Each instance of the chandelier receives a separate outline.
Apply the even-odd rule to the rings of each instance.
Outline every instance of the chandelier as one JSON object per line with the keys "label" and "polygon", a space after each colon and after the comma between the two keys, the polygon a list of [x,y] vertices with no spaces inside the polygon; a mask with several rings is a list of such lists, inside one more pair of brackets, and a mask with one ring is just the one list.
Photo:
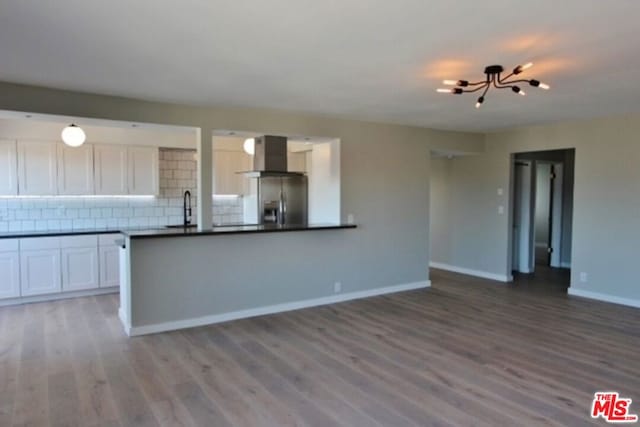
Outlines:
{"label": "chandelier", "polygon": [[530,86],[548,90],[550,86],[535,79],[512,79],[534,65],[530,62],[516,67],[510,73],[503,77],[504,68],[500,65],[495,65],[487,66],[484,71],[486,78],[482,81],[474,82],[470,82],[466,80],[444,80],[443,84],[457,87],[449,88],[440,88],[436,90],[441,93],[448,93],[458,95],[465,93],[473,93],[482,91],[481,96],[477,99],[476,108],[480,108],[484,102],[486,94],[492,85],[498,89],[510,89],[515,93],[523,96],[527,94],[516,84],[528,83]]}

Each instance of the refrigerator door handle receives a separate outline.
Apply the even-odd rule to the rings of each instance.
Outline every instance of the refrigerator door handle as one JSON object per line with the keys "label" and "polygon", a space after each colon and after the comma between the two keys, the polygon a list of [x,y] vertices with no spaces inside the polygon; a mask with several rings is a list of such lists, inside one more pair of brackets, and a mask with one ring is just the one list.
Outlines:
{"label": "refrigerator door handle", "polygon": [[281,214],[281,224],[285,224],[286,223],[287,205],[286,193],[283,191],[281,191],[281,204],[280,208]]}

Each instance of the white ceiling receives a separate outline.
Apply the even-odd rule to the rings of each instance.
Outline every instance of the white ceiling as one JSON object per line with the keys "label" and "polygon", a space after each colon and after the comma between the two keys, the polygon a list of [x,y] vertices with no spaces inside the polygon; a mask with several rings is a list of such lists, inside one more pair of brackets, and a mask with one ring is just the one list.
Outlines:
{"label": "white ceiling", "polygon": [[[509,0],[417,0],[374,2],[370,0],[252,0],[181,0],[116,0],[104,1],[68,0],[0,0],[0,80],[147,99],[200,105],[262,107],[456,130],[485,131],[522,125],[640,111],[640,85],[633,80],[640,75],[640,0],[538,0],[532,3]],[[476,95],[453,96],[435,93],[443,78],[482,78],[483,66],[496,63],[508,68],[532,60],[536,65],[523,76],[537,78],[553,86],[549,92],[529,88],[526,98],[506,91],[490,91],[481,111],[474,108]]]}

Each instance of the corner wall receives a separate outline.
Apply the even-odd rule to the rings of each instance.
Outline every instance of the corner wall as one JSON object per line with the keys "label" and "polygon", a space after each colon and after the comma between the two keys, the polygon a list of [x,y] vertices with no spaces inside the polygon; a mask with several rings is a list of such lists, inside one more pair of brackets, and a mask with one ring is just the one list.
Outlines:
{"label": "corner wall", "polygon": [[[572,253],[572,272],[570,293],[640,306],[640,287],[636,267],[640,253],[640,142],[640,114],[622,117],[592,120],[522,128],[486,135],[486,151],[480,155],[455,158],[451,171],[451,210],[449,215],[451,239],[451,255],[445,262],[458,267],[509,276],[510,230],[510,155],[519,152],[575,148],[575,178]],[[505,205],[505,214],[498,214],[498,205]],[[580,272],[587,273],[587,282],[580,280]],[[497,188],[504,188],[504,196],[497,196]]]}

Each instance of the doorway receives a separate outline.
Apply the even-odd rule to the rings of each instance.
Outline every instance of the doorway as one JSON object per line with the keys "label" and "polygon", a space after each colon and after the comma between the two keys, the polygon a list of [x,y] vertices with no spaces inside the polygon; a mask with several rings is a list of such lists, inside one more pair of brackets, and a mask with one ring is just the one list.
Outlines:
{"label": "doorway", "polygon": [[518,153],[513,155],[512,162],[513,181],[512,232],[512,267],[515,282],[534,287],[546,283],[565,291],[569,284],[570,277],[573,204],[573,182],[575,149]]}

